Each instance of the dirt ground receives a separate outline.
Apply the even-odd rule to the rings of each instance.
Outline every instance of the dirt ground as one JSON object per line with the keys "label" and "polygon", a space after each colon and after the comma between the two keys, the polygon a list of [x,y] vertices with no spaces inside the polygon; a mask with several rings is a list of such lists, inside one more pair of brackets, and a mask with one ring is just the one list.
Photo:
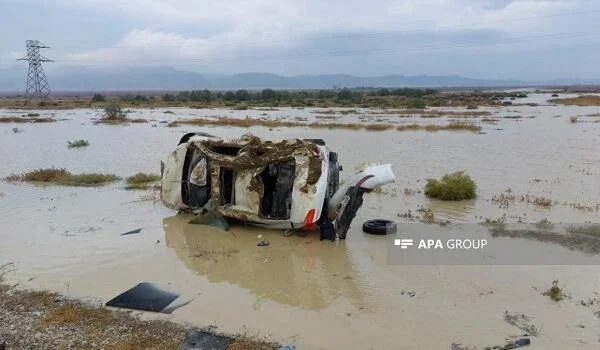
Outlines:
{"label": "dirt ground", "polygon": [[[65,298],[56,293],[41,291],[24,290],[3,283],[0,276],[0,325],[0,349],[113,349],[117,350],[136,349],[176,349],[183,342],[188,328],[181,325],[161,320],[142,320],[135,316],[133,312],[108,309],[100,305],[86,304],[80,301]],[[279,348],[275,345],[240,337],[232,341],[226,349],[243,350],[267,350]]]}

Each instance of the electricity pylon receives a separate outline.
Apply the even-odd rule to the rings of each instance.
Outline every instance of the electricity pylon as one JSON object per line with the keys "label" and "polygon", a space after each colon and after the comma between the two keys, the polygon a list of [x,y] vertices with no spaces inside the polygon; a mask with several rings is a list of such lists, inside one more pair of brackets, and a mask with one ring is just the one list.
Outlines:
{"label": "electricity pylon", "polygon": [[46,101],[51,91],[45,74],[42,66],[42,62],[53,62],[53,60],[48,59],[40,55],[40,49],[49,48],[36,40],[26,40],[27,56],[19,59],[19,61],[28,61],[28,69],[26,89],[26,93],[28,101],[34,98],[38,98],[42,101]]}

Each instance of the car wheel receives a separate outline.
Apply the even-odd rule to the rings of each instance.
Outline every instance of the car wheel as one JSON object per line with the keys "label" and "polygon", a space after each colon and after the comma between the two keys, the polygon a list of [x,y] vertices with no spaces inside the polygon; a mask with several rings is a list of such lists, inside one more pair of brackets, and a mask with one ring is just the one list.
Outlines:
{"label": "car wheel", "polygon": [[381,235],[392,234],[397,232],[397,224],[393,221],[382,219],[376,219],[372,220],[369,220],[363,223],[363,231],[367,233],[377,235]]}

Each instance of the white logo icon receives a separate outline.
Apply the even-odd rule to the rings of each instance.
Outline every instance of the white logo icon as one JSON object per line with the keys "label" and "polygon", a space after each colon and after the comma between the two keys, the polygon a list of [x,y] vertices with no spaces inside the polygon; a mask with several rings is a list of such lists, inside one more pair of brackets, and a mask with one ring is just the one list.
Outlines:
{"label": "white logo icon", "polygon": [[409,246],[413,246],[413,239],[395,239],[394,241],[394,245],[397,246],[401,246],[401,249],[407,249]]}

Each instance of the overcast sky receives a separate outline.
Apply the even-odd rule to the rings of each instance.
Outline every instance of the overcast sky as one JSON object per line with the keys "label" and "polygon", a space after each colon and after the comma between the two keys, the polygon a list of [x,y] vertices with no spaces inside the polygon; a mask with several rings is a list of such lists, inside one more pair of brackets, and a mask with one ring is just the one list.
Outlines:
{"label": "overcast sky", "polygon": [[343,73],[366,76],[392,74],[415,75],[459,75],[477,78],[511,78],[531,80],[563,78],[600,78],[600,2],[596,0],[344,0],[216,0],[0,0],[0,66],[7,67],[26,64],[14,60],[24,55],[25,39],[39,40],[52,47],[43,53],[57,62],[46,65],[54,68],[75,65],[88,67],[134,65],[150,66],[163,65],[205,73],[226,74],[245,72],[268,72],[286,75]]}

